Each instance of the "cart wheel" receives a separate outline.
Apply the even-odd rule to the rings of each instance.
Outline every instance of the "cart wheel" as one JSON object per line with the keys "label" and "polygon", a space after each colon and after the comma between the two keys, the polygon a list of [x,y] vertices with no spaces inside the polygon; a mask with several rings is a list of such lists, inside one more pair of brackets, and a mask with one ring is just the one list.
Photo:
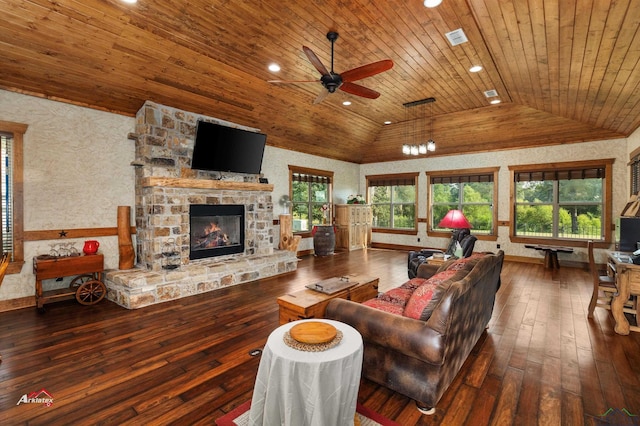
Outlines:
{"label": "cart wheel", "polygon": [[96,277],[92,274],[83,274],[85,275],[80,275],[76,277],[71,281],[69,285],[69,289],[73,291],[76,291],[79,286],[88,281],[96,279],[94,278]]}
{"label": "cart wheel", "polygon": [[85,305],[91,305],[95,304],[99,302],[105,297],[106,293],[106,287],[101,281],[97,280],[90,280],[81,284],[76,291],[76,299],[80,304]]}

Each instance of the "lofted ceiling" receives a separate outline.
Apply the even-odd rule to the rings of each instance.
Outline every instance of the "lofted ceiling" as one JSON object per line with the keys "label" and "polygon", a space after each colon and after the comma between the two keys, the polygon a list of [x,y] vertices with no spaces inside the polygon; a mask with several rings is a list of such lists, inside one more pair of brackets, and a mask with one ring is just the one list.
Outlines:
{"label": "lofted ceiling", "polygon": [[[133,116],[147,100],[257,128],[268,135],[268,145],[356,163],[402,160],[401,145],[432,135],[438,147],[430,156],[621,138],[628,136],[640,126],[640,0],[444,0],[439,7],[428,9],[418,0],[140,0],[133,6],[117,0],[0,0],[2,12],[0,19],[0,88]],[[341,34],[335,44],[334,68],[337,73],[387,58],[396,63],[391,70],[356,82],[381,94],[376,100],[358,97],[339,90],[313,105],[323,87],[318,83],[273,84],[267,80],[316,80],[320,76],[301,48],[307,45],[328,69],[331,64],[330,43],[325,36],[330,29]],[[462,28],[469,42],[452,47],[444,33]],[[437,101],[424,107],[406,108],[402,104],[430,97]],[[490,106],[485,90],[496,90],[501,103]],[[273,61],[282,67],[276,74],[266,68]],[[470,66],[483,65],[482,72],[469,73]]]}

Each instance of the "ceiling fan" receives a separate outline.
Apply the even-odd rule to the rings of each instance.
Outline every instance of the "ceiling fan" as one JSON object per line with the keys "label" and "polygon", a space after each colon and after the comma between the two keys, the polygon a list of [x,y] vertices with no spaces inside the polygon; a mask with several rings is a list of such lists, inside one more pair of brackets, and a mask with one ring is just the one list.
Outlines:
{"label": "ceiling fan", "polygon": [[310,48],[303,46],[303,51],[311,63],[321,75],[320,80],[289,81],[281,80],[270,80],[269,83],[297,83],[320,82],[325,89],[320,94],[315,100],[314,104],[320,103],[328,94],[333,93],[338,89],[351,94],[370,99],[375,99],[379,97],[381,93],[352,82],[359,80],[384,72],[392,68],[394,64],[392,60],[388,59],[372,63],[349,70],[339,74],[334,71],[334,45],[339,35],[337,32],[331,31],[327,33],[327,38],[331,43],[331,71],[328,71],[324,65]]}

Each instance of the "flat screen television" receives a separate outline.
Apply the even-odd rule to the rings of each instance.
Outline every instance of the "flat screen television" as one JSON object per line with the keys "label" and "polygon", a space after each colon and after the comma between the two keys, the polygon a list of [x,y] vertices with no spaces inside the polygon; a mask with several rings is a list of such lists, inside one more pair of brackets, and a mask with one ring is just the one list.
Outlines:
{"label": "flat screen television", "polygon": [[191,168],[199,170],[253,174],[260,174],[263,156],[266,143],[266,135],[241,129],[221,125],[204,121],[197,121],[196,134]]}

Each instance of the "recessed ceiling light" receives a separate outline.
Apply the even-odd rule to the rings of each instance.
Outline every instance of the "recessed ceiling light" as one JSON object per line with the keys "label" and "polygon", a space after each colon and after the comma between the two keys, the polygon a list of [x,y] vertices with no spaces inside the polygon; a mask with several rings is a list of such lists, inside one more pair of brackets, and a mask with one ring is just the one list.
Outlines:
{"label": "recessed ceiling light", "polygon": [[483,69],[482,66],[478,65],[473,65],[469,70],[470,72],[475,73],[476,73],[482,70]]}
{"label": "recessed ceiling light", "polygon": [[441,4],[442,0],[424,0],[424,6],[428,8],[432,8],[437,6]]}
{"label": "recessed ceiling light", "polygon": [[351,101],[344,101],[343,104],[344,106],[348,106],[352,104]]}
{"label": "recessed ceiling light", "polygon": [[387,125],[391,124],[393,122],[389,121],[385,121],[384,124]]}
{"label": "recessed ceiling light", "polygon": [[278,64],[274,63],[271,63],[268,67],[268,69],[272,72],[278,72],[282,69],[281,68]]}
{"label": "recessed ceiling light", "polygon": [[137,0],[121,0],[122,2],[130,4],[134,4],[137,3]]}
{"label": "recessed ceiling light", "polygon": [[490,101],[490,104],[497,104],[501,103],[501,100],[499,99],[494,99]]}

